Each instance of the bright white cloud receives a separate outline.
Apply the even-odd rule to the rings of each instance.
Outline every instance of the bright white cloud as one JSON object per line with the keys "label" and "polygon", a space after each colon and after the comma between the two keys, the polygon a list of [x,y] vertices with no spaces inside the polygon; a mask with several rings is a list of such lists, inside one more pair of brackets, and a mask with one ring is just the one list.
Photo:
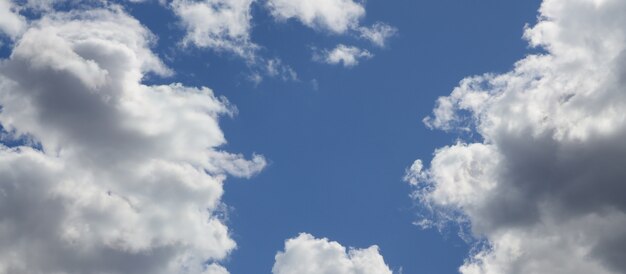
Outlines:
{"label": "bright white cloud", "polygon": [[276,260],[272,270],[273,274],[318,274],[322,273],[343,274],[391,274],[391,271],[380,254],[377,246],[372,246],[365,249],[355,249],[351,248],[346,251],[346,248],[337,242],[331,241],[325,238],[320,239],[314,238],[311,234],[301,233],[298,237],[290,239],[285,242],[285,248],[284,252],[278,252],[276,256]]}
{"label": "bright white cloud", "polygon": [[170,5],[173,11],[180,19],[186,30],[186,35],[182,43],[186,45],[192,44],[198,47],[205,48],[211,48],[220,51],[229,51],[239,55],[245,58],[252,59],[258,46],[250,41],[251,23],[251,6],[254,0],[173,0]]}
{"label": "bright white cloud", "polygon": [[248,177],[264,168],[265,161],[260,155],[249,161],[240,156],[217,150],[226,141],[218,123],[219,116],[233,114],[234,110],[225,99],[216,97],[207,87],[194,88],[177,84],[150,86],[141,83],[147,73],[166,75],[170,72],[150,49],[153,37],[141,24],[114,5],[108,9],[78,10],[67,13],[50,13],[31,25],[17,41],[10,57],[0,64],[0,123],[15,137],[37,145],[33,148],[26,145],[14,148],[0,147],[0,273],[228,273],[218,262],[237,246],[229,235],[228,228],[219,217],[225,175]]}
{"label": "bright white cloud", "polygon": [[268,6],[273,16],[279,20],[297,19],[305,25],[309,27],[321,30],[326,30],[335,33],[343,33],[358,26],[360,20],[365,14],[365,9],[362,4],[351,0],[268,0]]}
{"label": "bright white cloud", "polygon": [[16,8],[10,0],[0,0],[0,34],[4,33],[10,37],[14,37],[21,33],[26,26],[26,22],[24,18],[16,12]]}
{"label": "bright white cloud", "polygon": [[626,159],[626,84],[626,2],[615,0],[598,1],[582,0],[545,0],[541,7],[539,21],[534,27],[526,29],[525,36],[532,45],[542,47],[547,53],[530,55],[517,63],[512,71],[501,75],[483,75],[464,79],[451,95],[439,99],[433,115],[424,121],[431,127],[447,130],[474,130],[484,141],[472,143],[458,143],[437,150],[428,170],[423,171],[420,163],[408,171],[408,180],[421,181],[415,196],[433,212],[435,224],[450,221],[469,224],[473,235],[487,240],[491,245],[473,254],[460,269],[464,274],[529,273],[623,273],[626,266],[623,259],[626,251],[626,187],[623,164]]}
{"label": "bright white cloud", "polygon": [[340,44],[337,47],[331,50],[324,50],[320,52],[314,53],[313,59],[317,61],[335,65],[337,64],[341,64],[345,67],[351,67],[355,66],[359,64],[359,60],[364,59],[369,59],[373,57],[373,54],[366,50],[361,49],[357,47]]}
{"label": "bright white cloud", "polygon": [[379,47],[385,47],[387,40],[398,33],[398,29],[386,23],[378,22],[370,27],[359,27],[358,29],[361,38],[369,40],[370,42]]}

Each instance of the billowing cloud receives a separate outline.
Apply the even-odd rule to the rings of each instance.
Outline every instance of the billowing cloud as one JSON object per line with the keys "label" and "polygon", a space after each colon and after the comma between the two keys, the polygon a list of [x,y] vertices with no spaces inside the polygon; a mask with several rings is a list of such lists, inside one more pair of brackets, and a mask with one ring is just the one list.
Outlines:
{"label": "billowing cloud", "polygon": [[0,273],[228,273],[218,262],[237,246],[230,237],[228,228],[220,218],[222,185],[227,174],[249,178],[265,166],[264,157],[256,156],[251,160],[219,150],[226,140],[218,124],[218,117],[236,112],[226,99],[217,97],[206,87],[187,87],[177,83],[151,86],[142,84],[142,79],[148,74],[167,75],[172,73],[149,48],[155,38],[140,23],[115,6],[109,8],[52,13],[35,22],[16,40],[11,56],[0,63],[0,124],[20,146],[0,148]]}
{"label": "billowing cloud", "polygon": [[180,19],[186,30],[186,34],[183,40],[184,45],[192,44],[198,47],[205,48],[210,48],[219,51],[228,51],[239,55],[245,58],[252,59],[258,46],[250,41],[251,23],[252,18],[251,11],[251,6],[254,0],[174,0],[170,4],[173,11]]}
{"label": "billowing cloud", "polygon": [[386,23],[378,22],[370,27],[359,27],[358,30],[360,34],[360,37],[368,40],[375,45],[379,47],[385,47],[387,40],[398,33],[398,29]]}
{"label": "billowing cloud", "polygon": [[345,274],[391,274],[391,271],[380,254],[377,246],[372,246],[365,249],[355,249],[351,248],[346,251],[346,248],[337,242],[331,241],[325,238],[318,239],[309,234],[303,233],[297,237],[290,239],[285,242],[285,248],[284,252],[279,252],[276,256],[276,260],[271,273],[278,274],[317,274],[322,273]]}
{"label": "billowing cloud", "polygon": [[305,25],[312,28],[329,31],[335,33],[343,33],[358,26],[360,20],[365,14],[365,9],[362,4],[351,0],[268,0],[268,6],[273,16],[279,20],[296,19]]}
{"label": "billowing cloud", "polygon": [[373,54],[366,50],[361,49],[357,47],[340,44],[332,50],[323,50],[319,52],[314,53],[313,59],[317,61],[335,65],[337,64],[341,64],[345,67],[352,67],[358,65],[360,59],[368,59],[373,57]]}
{"label": "billowing cloud", "polygon": [[545,0],[541,6],[539,21],[534,27],[526,29],[525,36],[532,46],[542,47],[546,53],[530,55],[516,63],[512,71],[500,75],[488,74],[464,79],[451,95],[439,99],[433,115],[424,121],[431,127],[446,130],[461,130],[481,137],[479,142],[461,142],[438,149],[427,171],[418,162],[408,171],[408,179],[418,186],[415,195],[434,215],[429,219],[436,224],[451,221],[470,226],[472,235],[488,242],[488,246],[475,252],[460,269],[462,273],[582,273],[623,273],[626,267],[623,259],[626,253],[626,174],[623,167],[626,157],[626,19],[626,2],[615,0],[596,1],[588,0]]}
{"label": "billowing cloud", "polygon": [[10,37],[14,37],[18,35],[26,26],[26,21],[22,16],[17,13],[16,8],[10,0],[0,0],[0,34],[4,33],[5,34]]}

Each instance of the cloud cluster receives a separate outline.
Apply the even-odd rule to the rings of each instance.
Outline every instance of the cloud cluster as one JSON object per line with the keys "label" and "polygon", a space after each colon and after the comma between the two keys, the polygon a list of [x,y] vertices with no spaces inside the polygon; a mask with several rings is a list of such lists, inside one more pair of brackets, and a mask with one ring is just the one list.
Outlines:
{"label": "cloud cluster", "polygon": [[[334,34],[356,33],[361,38],[369,41],[377,47],[384,47],[389,39],[398,33],[397,28],[382,22],[378,22],[369,27],[359,25],[360,21],[365,15],[365,10],[364,3],[351,0],[268,0],[267,5],[272,15],[279,21],[285,21],[289,19],[296,19],[305,25],[319,31],[327,31]],[[344,67],[351,67],[358,64],[358,59],[374,57],[371,53],[366,50],[362,50],[354,46],[347,46],[340,44],[332,50],[326,50],[322,53],[314,53],[314,59],[320,61],[331,64],[343,63]]]}
{"label": "cloud cluster", "polygon": [[[230,52],[244,58],[253,71],[249,78],[253,82],[257,84],[261,82],[264,76],[274,77],[284,80],[298,80],[295,72],[288,64],[282,64],[279,58],[263,58],[258,52],[263,48],[251,40],[252,24],[252,5],[260,1],[252,0],[173,0],[167,5],[178,18],[185,31],[185,35],[182,41],[182,45],[213,49],[219,52]],[[385,23],[378,22],[369,27],[359,25],[360,21],[365,15],[365,8],[362,3],[350,0],[265,0],[264,5],[273,17],[282,22],[292,19],[297,19],[306,26],[321,31],[327,31],[334,34],[356,34],[356,36],[369,41],[377,47],[385,47],[388,39],[397,34],[398,30],[394,27]],[[344,52],[339,54],[352,59],[344,62],[344,66],[352,66],[357,64],[356,59],[372,55],[370,54],[358,56],[353,52],[345,52],[346,47],[338,44],[336,51],[343,47]]]}
{"label": "cloud cluster", "polygon": [[[283,65],[278,58],[265,59],[257,55],[260,46],[251,41],[252,21],[251,9],[256,0],[174,0],[168,4],[180,20],[186,31],[186,35],[182,41],[183,45],[192,45],[202,48],[209,48],[219,51],[225,51],[234,53],[247,60],[249,64],[257,67],[257,72],[251,75],[250,79],[257,84],[261,82],[263,78],[262,74],[272,77],[278,77],[284,80],[296,80],[295,72],[287,65]],[[379,47],[384,47],[388,39],[398,33],[396,28],[379,21],[370,27],[360,26],[359,22],[365,15],[365,9],[362,3],[351,0],[267,0],[266,5],[272,16],[279,21],[285,21],[289,19],[297,19],[305,25],[317,30],[330,32],[336,34],[344,34],[350,32],[356,32],[360,38],[367,40]],[[348,47],[340,44],[333,50],[325,53],[328,57],[326,62],[333,64],[342,63],[347,67],[355,66],[360,58],[369,58],[373,56],[369,52],[352,46]]]}
{"label": "cloud cluster", "polygon": [[146,74],[167,75],[171,72],[150,49],[155,37],[140,24],[117,6],[105,8],[48,13],[30,25],[16,40],[11,56],[0,63],[0,124],[17,146],[0,148],[0,273],[228,273],[216,263],[227,256],[236,246],[220,216],[223,180],[229,174],[248,178],[265,167],[264,157],[256,156],[251,160],[219,150],[225,139],[217,121],[220,116],[233,114],[235,110],[224,98],[218,98],[206,87],[187,87],[177,83],[151,86],[141,83]]}
{"label": "cloud cluster", "polygon": [[314,54],[313,59],[316,61],[334,65],[341,64],[345,67],[352,67],[358,65],[359,60],[372,58],[373,54],[366,50],[361,49],[357,47],[340,44],[337,47],[331,50],[324,50],[320,52]]}
{"label": "cloud cluster", "polygon": [[626,253],[626,173],[623,167],[626,156],[626,26],[626,2],[617,0],[545,0],[542,4],[538,23],[524,32],[531,45],[544,49],[546,53],[532,54],[517,62],[513,70],[500,75],[488,74],[464,79],[451,95],[438,100],[433,116],[425,119],[427,125],[437,129],[469,131],[480,136],[480,141],[471,143],[461,142],[437,149],[428,169],[423,171],[421,162],[416,162],[407,174],[407,179],[417,186],[415,195],[435,216],[429,220],[438,224],[453,222],[470,225],[473,236],[487,240],[487,247],[477,249],[460,269],[462,273],[537,273],[622,273],[626,267],[623,259]]}
{"label": "cloud cluster", "polygon": [[185,30],[185,35],[182,41],[182,45],[187,46],[192,45],[199,48],[208,48],[220,52],[232,53],[244,59],[252,71],[248,78],[256,84],[260,83],[265,76],[280,79],[284,81],[298,81],[297,73],[288,65],[283,63],[281,59],[276,57],[270,58],[261,57],[258,51],[262,48],[251,40],[252,24],[252,6],[255,0],[173,0],[168,4],[172,11],[176,14]]}
{"label": "cloud cluster", "polygon": [[343,274],[391,274],[391,271],[380,254],[377,246],[372,246],[365,249],[354,249],[350,248],[347,252],[345,247],[338,243],[324,238],[318,239],[309,234],[303,233],[297,237],[290,239],[285,242],[285,251],[277,253],[275,263],[272,270],[273,274],[318,274],[322,273]]}

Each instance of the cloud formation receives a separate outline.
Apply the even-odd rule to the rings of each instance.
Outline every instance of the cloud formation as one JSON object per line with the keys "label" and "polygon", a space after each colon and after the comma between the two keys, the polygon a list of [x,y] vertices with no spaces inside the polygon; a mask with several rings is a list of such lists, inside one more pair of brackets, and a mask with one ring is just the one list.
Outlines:
{"label": "cloud formation", "polygon": [[192,44],[201,48],[210,48],[219,51],[228,51],[249,59],[254,58],[254,51],[259,47],[250,40],[251,24],[251,5],[255,0],[175,0],[170,3],[171,8],[181,21],[186,30],[186,34],[183,40],[184,45]]}
{"label": "cloud formation", "polygon": [[354,46],[348,46],[340,44],[332,50],[323,50],[320,52],[314,53],[313,60],[334,65],[341,64],[345,67],[351,67],[355,66],[359,64],[359,60],[364,59],[371,59],[374,55],[368,51],[359,48]]}
{"label": "cloud formation", "polygon": [[315,29],[328,31],[339,34],[345,33],[347,31],[358,26],[360,20],[365,14],[365,9],[362,4],[351,0],[268,0],[267,4],[273,16],[279,20],[297,19],[302,23],[307,26]]}
{"label": "cloud formation", "polygon": [[218,262],[237,246],[229,235],[228,228],[220,218],[222,185],[227,174],[249,178],[265,166],[264,157],[255,156],[250,160],[217,149],[226,142],[218,123],[218,117],[236,112],[226,99],[217,97],[206,87],[187,87],[177,83],[153,86],[141,84],[146,74],[167,75],[172,73],[149,48],[155,39],[148,30],[117,6],[101,9],[77,10],[67,12],[52,12],[35,22],[16,40],[11,56],[0,63],[0,122],[8,135],[22,145],[0,149],[0,273],[228,273]]}
{"label": "cloud formation", "polygon": [[359,27],[358,32],[360,33],[360,37],[368,40],[375,45],[379,47],[385,47],[388,39],[392,37],[398,33],[398,29],[388,24],[380,22],[378,22],[370,27]]}
{"label": "cloud formation", "polygon": [[365,249],[355,249],[351,248],[346,252],[346,248],[337,242],[331,241],[325,238],[318,239],[309,234],[302,233],[297,237],[290,239],[285,242],[285,248],[284,252],[278,252],[276,256],[276,261],[272,270],[272,274],[317,274],[321,273],[344,274],[391,274],[391,271],[380,254],[377,246],[372,246]]}
{"label": "cloud formation", "polygon": [[460,269],[462,273],[537,273],[622,273],[626,267],[623,259],[626,252],[626,186],[623,164],[626,159],[626,99],[625,95],[626,72],[626,2],[615,0],[596,1],[586,0],[545,0],[541,6],[539,23],[526,30],[524,36],[532,46],[544,48],[545,53],[530,55],[516,63],[512,71],[500,75],[488,74],[464,79],[450,96],[439,98],[432,117],[425,118],[425,123],[432,128],[470,132],[481,137],[479,142],[461,142],[437,149],[428,170],[422,170],[421,162],[416,162],[406,176],[417,188],[415,195],[433,215],[422,224],[451,222],[470,226],[472,235],[488,242],[487,247],[477,249]]}
{"label": "cloud formation", "polygon": [[[178,18],[180,23],[185,30],[185,35],[182,41],[182,45],[187,46],[191,45],[198,47],[233,53],[245,59],[253,72],[249,75],[248,79],[257,84],[263,81],[264,75],[288,81],[298,80],[295,72],[288,64],[284,64],[276,57],[263,57],[260,53],[263,47],[253,42],[251,38],[252,28],[252,5],[258,2],[253,0],[172,0],[168,5]],[[350,0],[268,0],[263,2],[273,17],[280,21],[286,21],[290,19],[296,19],[306,26],[319,31],[325,31],[335,34],[350,34],[369,41],[379,47],[384,47],[388,39],[397,34],[398,30],[389,24],[378,22],[369,27],[361,26],[360,21],[365,15],[365,8],[362,2]],[[356,47],[344,47],[335,49],[335,58],[342,58],[343,66],[353,66],[358,63],[356,59],[374,56],[362,49],[355,53]]]}
{"label": "cloud formation", "polygon": [[26,25],[25,19],[20,15],[16,12],[16,8],[11,1],[7,0],[0,0],[0,34],[4,33],[6,35],[12,38],[16,36],[21,32],[22,32]]}
{"label": "cloud formation", "polygon": [[370,27],[361,26],[360,21],[365,15],[365,10],[364,3],[351,0],[268,0],[267,5],[272,15],[279,21],[285,21],[289,19],[296,19],[308,27],[321,31],[327,31],[336,34],[344,34],[350,32],[356,32],[360,38],[368,40],[378,47],[384,47],[388,39],[398,33],[397,28],[382,22],[378,22]]}

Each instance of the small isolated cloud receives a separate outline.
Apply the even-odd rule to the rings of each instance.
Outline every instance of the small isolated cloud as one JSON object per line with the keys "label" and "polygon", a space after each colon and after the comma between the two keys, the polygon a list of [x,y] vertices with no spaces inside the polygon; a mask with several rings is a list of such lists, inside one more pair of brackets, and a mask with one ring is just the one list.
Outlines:
{"label": "small isolated cloud", "polygon": [[251,160],[219,149],[226,141],[218,122],[219,116],[235,114],[235,110],[226,99],[218,97],[208,87],[188,87],[178,83],[163,85],[144,85],[141,80],[148,74],[169,75],[170,71],[149,48],[155,39],[147,29],[117,6],[101,9],[79,9],[68,12],[51,12],[34,22],[16,40],[11,56],[0,63],[0,123],[5,131],[3,138],[21,139],[26,135],[31,142],[15,147],[0,146],[0,273],[200,273],[223,274],[228,272],[219,264],[236,246],[221,218],[223,183],[227,175],[249,177],[263,169],[266,163],[264,157],[255,155]]}
{"label": "small isolated cloud", "polygon": [[285,248],[284,252],[278,252],[275,258],[275,263],[272,269],[272,274],[317,274],[322,273],[345,274],[391,274],[392,272],[385,263],[383,258],[380,254],[377,246],[373,246],[363,249],[346,248],[337,242],[331,241],[325,238],[320,239],[314,238],[311,234],[302,233],[298,237],[290,239],[285,242]]}
{"label": "small isolated cloud", "polygon": [[323,50],[320,52],[314,53],[313,59],[316,61],[334,65],[341,64],[345,67],[351,67],[355,66],[359,64],[359,60],[364,59],[371,59],[374,55],[368,51],[352,46],[347,46],[340,43],[337,47],[331,50]]}
{"label": "small isolated cloud", "polygon": [[298,75],[294,69],[290,66],[283,63],[281,59],[277,58],[265,59],[267,58],[258,57],[256,63],[248,64],[253,68],[253,72],[248,75],[248,80],[256,86],[258,86],[264,79],[266,77],[277,79],[287,82],[288,81],[299,81]]}
{"label": "small isolated cloud", "polygon": [[186,30],[186,34],[183,40],[184,45],[192,44],[201,48],[210,48],[219,51],[227,51],[232,52],[247,59],[253,59],[255,50],[259,47],[250,40],[251,24],[252,17],[251,12],[251,5],[255,0],[175,0],[170,3],[170,7],[179,18]]}
{"label": "small isolated cloud", "polygon": [[369,41],[375,45],[379,47],[385,47],[388,39],[394,36],[398,33],[398,29],[388,24],[380,22],[378,22],[370,27],[359,27],[358,30],[360,37]]}
{"label": "small isolated cloud", "polygon": [[484,239],[489,244],[478,246],[459,270],[465,274],[531,273],[613,274],[624,273],[626,248],[626,173],[624,166],[626,159],[626,46],[626,1],[545,0],[540,9],[539,23],[524,32],[531,45],[546,49],[545,54],[532,54],[517,62],[512,71],[498,75],[489,74],[466,78],[449,95],[438,100],[432,116],[424,120],[429,127],[444,130],[469,129],[482,137],[481,141],[461,142],[437,149],[428,169],[423,171],[420,162],[408,171],[407,180],[416,185],[414,197],[421,201],[434,226],[449,222],[470,226],[472,235],[477,239]]}
{"label": "small isolated cloud", "polygon": [[319,90],[319,83],[317,79],[313,79],[309,82],[311,83],[311,88],[316,91]]}
{"label": "small isolated cloud", "polygon": [[263,80],[263,77],[258,73],[253,73],[249,75],[248,76],[248,80],[253,83],[256,88]]}
{"label": "small isolated cloud", "polygon": [[271,58],[273,59],[266,60],[266,64],[265,69],[267,75],[271,77],[279,78],[285,81],[294,81],[298,80],[298,76],[296,72],[289,66],[283,63],[281,59],[277,58]]}
{"label": "small isolated cloud", "polygon": [[307,26],[315,29],[328,31],[339,34],[344,33],[349,30],[358,26],[360,20],[365,14],[365,9],[361,3],[350,0],[268,0],[267,4],[272,15],[279,20],[283,21],[294,18],[298,20]]}

